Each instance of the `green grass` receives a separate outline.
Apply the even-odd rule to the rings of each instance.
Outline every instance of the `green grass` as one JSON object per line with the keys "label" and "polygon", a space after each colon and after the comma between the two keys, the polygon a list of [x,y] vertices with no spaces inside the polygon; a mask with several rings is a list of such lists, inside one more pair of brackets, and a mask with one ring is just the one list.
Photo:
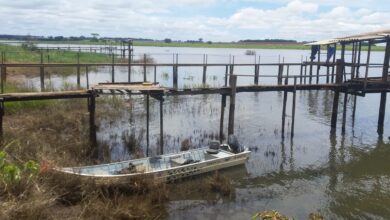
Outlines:
{"label": "green grass", "polygon": [[[0,44],[0,51],[5,52],[6,56],[5,61],[8,63],[40,63],[41,59],[41,51],[27,49],[20,46],[16,46],[3,44]],[[43,63],[77,63],[77,56],[78,52],[70,51],[56,51],[51,50],[47,51],[42,51],[43,55]],[[80,63],[110,63],[112,60],[111,56],[105,54],[82,52],[80,52]],[[118,59],[115,60],[118,61]]]}
{"label": "green grass", "polygon": [[[229,42],[223,43],[210,43],[212,44],[204,43],[197,43],[175,42],[167,43],[163,42],[149,41],[134,41],[133,44],[135,46],[142,46],[165,47],[179,47],[202,48],[230,48],[253,49],[286,49],[305,50],[309,50],[311,46],[306,46],[301,43],[287,43],[283,44],[271,43],[227,43]],[[43,43],[62,44],[81,44],[86,45],[90,44],[95,45],[110,45],[114,46],[116,45],[120,45],[120,42],[112,42],[106,43],[101,41],[79,40],[81,41],[39,41]],[[376,46],[372,46],[372,51],[383,51],[385,47]],[[352,50],[352,46],[347,46],[345,50]],[[364,46],[363,45],[362,50],[366,51],[368,47]]]}

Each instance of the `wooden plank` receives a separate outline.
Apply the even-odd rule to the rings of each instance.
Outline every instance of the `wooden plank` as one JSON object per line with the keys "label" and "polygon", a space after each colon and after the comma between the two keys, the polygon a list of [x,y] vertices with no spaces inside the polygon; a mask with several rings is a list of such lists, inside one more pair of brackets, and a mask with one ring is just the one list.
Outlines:
{"label": "wooden plank", "polygon": [[237,76],[233,75],[231,75],[230,82],[231,93],[230,94],[230,104],[229,113],[228,130],[228,135],[234,134],[234,122],[235,106],[236,92]]}
{"label": "wooden plank", "polygon": [[220,130],[219,135],[220,143],[222,143],[224,135],[223,136],[224,120],[224,115],[226,104],[226,96],[224,93],[221,97],[221,107],[220,124]]}

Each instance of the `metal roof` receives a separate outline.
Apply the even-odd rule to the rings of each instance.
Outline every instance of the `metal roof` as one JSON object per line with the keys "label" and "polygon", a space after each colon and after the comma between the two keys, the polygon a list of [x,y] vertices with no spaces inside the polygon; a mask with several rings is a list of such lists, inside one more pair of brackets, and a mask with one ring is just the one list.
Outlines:
{"label": "metal roof", "polygon": [[386,29],[386,30],[377,31],[373,32],[369,32],[360,34],[341,37],[330,39],[318,41],[306,44],[304,45],[326,45],[344,42],[357,41],[373,40],[378,39],[383,39],[387,37],[390,37],[390,29]]}

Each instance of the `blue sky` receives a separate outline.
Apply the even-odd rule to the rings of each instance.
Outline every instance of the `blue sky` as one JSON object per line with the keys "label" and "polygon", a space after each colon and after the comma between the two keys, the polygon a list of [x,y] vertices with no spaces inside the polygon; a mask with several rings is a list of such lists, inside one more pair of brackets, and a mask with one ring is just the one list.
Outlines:
{"label": "blue sky", "polygon": [[52,36],[60,35],[67,36],[88,36],[92,33],[98,33],[102,36],[149,38],[156,39],[171,38],[175,40],[194,40],[199,38],[215,41],[236,41],[242,39],[254,39],[277,38],[301,40],[317,40],[345,35],[390,28],[390,4],[384,0],[362,0],[358,1],[348,0],[341,1],[335,0],[234,0],[106,0],[0,0],[0,12],[3,21],[0,30],[0,34],[26,34]]}

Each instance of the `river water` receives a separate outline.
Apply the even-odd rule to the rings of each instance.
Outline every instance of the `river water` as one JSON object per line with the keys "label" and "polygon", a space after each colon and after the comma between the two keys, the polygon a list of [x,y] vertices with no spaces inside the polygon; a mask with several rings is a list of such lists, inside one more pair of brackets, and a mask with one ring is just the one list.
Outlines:
{"label": "river water", "polygon": [[[232,179],[235,188],[234,197],[217,199],[211,202],[206,197],[193,194],[179,196],[169,203],[169,219],[250,219],[253,214],[259,211],[275,209],[284,214],[299,219],[307,219],[310,212],[320,213],[328,219],[388,219],[390,215],[390,153],[390,117],[386,116],[383,138],[378,137],[376,131],[380,94],[370,94],[356,99],[356,117],[352,118],[353,96],[348,97],[346,134],[341,136],[342,103],[344,98],[340,98],[338,130],[336,136],[330,136],[330,123],[333,95],[332,91],[297,91],[295,131],[294,139],[290,138],[292,94],[288,94],[286,128],[286,139],[281,139],[282,92],[238,93],[236,99],[235,132],[240,142],[250,148],[252,152],[245,166],[230,169],[222,173]],[[164,104],[164,152],[178,152],[183,140],[188,140],[193,147],[205,146],[209,140],[218,138],[221,95],[198,95],[192,96],[166,97]],[[99,127],[97,136],[100,142],[109,145],[109,161],[117,161],[131,158],[124,140],[127,136],[134,135],[140,138],[142,150],[146,152],[145,129],[145,100],[141,97],[126,97],[122,99],[129,104],[119,109],[120,117],[114,120],[103,117],[96,119]],[[254,63],[255,57],[245,55],[245,49],[177,48],[155,47],[134,47],[135,57],[148,53],[158,63],[172,63],[174,52],[179,54],[179,63],[202,63],[204,54],[208,54],[208,63],[228,63],[233,55],[236,63]],[[298,62],[310,55],[308,50],[254,50],[262,63],[293,62]],[[159,144],[159,103],[151,99],[150,138],[151,136],[150,155],[156,155]],[[197,87],[201,84],[202,68],[188,68],[180,67],[179,72],[179,88]],[[210,87],[223,86],[225,67],[208,68],[207,83]],[[111,68],[98,68],[90,72],[90,84],[111,81]],[[59,88],[65,83],[77,83],[74,75],[64,77],[57,75],[54,70],[48,80],[54,88]],[[157,68],[157,81],[164,86],[172,86],[172,68]],[[119,68],[114,69],[116,81],[127,81],[127,67]],[[260,74],[277,75],[277,67],[265,67],[260,69]],[[240,67],[235,69],[235,74],[253,74],[253,67]],[[371,61],[375,63],[383,63],[383,52],[373,52]],[[133,68],[132,80],[140,81],[143,77],[141,68]],[[238,77],[238,85],[253,84],[253,77]],[[276,78],[260,78],[260,84],[276,84]],[[39,77],[28,78],[29,83],[39,88]],[[291,67],[289,75],[299,75],[299,67]],[[370,76],[379,75],[382,69],[370,69]],[[153,80],[153,69],[149,68],[147,75],[148,80]],[[227,112],[225,118],[225,135],[227,132]],[[81,85],[86,86],[85,76]],[[364,61],[366,55],[363,51],[362,56]],[[324,67],[320,73],[326,73]],[[324,77],[319,82],[326,82]],[[390,109],[389,102],[385,109]]]}

